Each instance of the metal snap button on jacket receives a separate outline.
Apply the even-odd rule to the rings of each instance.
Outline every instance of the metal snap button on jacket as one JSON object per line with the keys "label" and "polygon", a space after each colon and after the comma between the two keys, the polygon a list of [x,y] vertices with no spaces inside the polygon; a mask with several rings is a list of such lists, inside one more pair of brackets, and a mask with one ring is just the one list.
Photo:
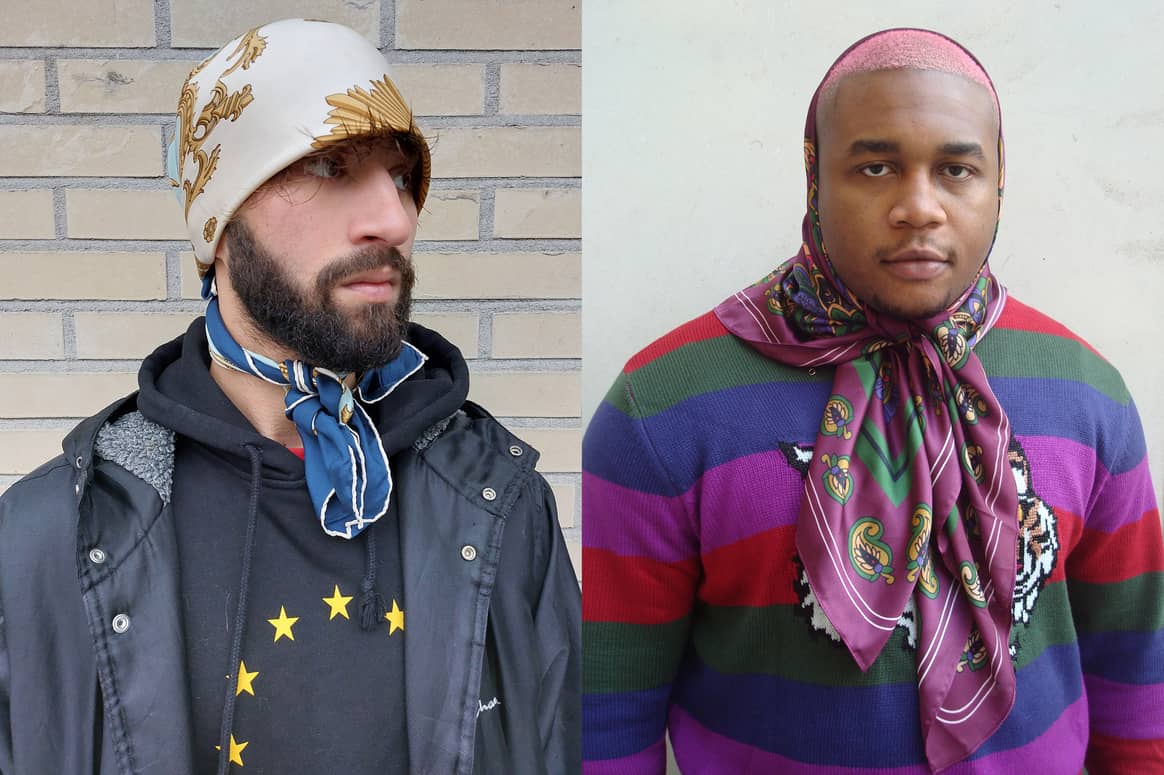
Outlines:
{"label": "metal snap button on jacket", "polygon": [[116,634],[123,634],[130,628],[130,617],[123,613],[115,616],[112,621],[112,628]]}
{"label": "metal snap button on jacket", "polygon": [[470,545],[466,545],[461,548],[461,555],[464,560],[468,561],[472,561],[477,557],[477,552],[474,546]]}
{"label": "metal snap button on jacket", "polygon": [[496,499],[497,495],[496,491],[493,488],[487,487],[482,490],[482,497],[488,501],[492,501]]}
{"label": "metal snap button on jacket", "polygon": [[102,564],[106,561],[107,557],[106,553],[101,548],[92,548],[89,553],[88,556],[91,562],[95,564]]}
{"label": "metal snap button on jacket", "polygon": [[523,455],[523,450],[520,446],[514,445],[509,447],[509,452],[512,456],[517,457]]}

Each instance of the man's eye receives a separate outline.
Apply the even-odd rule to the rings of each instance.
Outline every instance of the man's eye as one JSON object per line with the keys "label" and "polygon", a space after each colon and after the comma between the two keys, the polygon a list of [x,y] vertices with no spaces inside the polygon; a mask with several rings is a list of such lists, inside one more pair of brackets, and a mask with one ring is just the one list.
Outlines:
{"label": "man's eye", "polygon": [[945,169],[946,174],[951,177],[958,180],[963,180],[968,178],[973,175],[973,171],[969,166],[955,164],[953,165],[948,165]]}
{"label": "man's eye", "polygon": [[341,171],[341,166],[338,160],[327,156],[311,158],[306,163],[304,169],[307,174],[324,179],[330,179],[338,177]]}
{"label": "man's eye", "polygon": [[871,177],[882,177],[890,173],[890,169],[889,165],[882,163],[875,163],[864,166],[859,171],[866,176]]}
{"label": "man's eye", "polygon": [[393,180],[397,188],[402,191],[406,191],[411,189],[411,173],[407,172],[393,174]]}

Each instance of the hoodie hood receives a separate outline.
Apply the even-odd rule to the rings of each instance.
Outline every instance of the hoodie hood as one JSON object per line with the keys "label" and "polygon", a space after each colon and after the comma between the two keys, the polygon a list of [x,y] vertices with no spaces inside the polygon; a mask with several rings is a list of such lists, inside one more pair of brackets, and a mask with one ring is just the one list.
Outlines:
{"label": "hoodie hood", "polygon": [[[281,444],[259,434],[228,398],[210,375],[210,359],[203,317],[196,319],[182,336],[157,348],[143,363],[139,373],[138,408],[146,418],[224,454],[241,469],[250,469],[250,459],[245,446],[256,447],[262,451],[264,477],[292,480],[304,478],[303,462]],[[410,324],[407,340],[429,357],[423,367],[382,401],[364,406],[373,420],[389,457],[408,447],[430,427],[454,414],[467,398],[469,383],[468,367],[459,350],[439,334],[416,324]]]}

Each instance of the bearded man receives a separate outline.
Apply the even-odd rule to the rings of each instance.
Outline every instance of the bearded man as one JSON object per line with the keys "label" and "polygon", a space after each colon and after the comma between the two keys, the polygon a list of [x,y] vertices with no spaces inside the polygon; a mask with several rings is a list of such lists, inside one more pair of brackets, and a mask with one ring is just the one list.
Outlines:
{"label": "bearded man", "polygon": [[592,421],[584,442],[584,773],[662,773],[667,732],[681,770],[692,773],[1080,773],[1164,773],[1164,545],[1137,412],[1117,371],[1072,332],[1009,296],[988,265],[1002,199],[1003,149],[998,98],[986,71],[966,49],[936,32],[897,28],[858,41],[831,66],[809,107],[804,143],[808,191],[802,250],[764,279],[652,344],[629,361]]}
{"label": "bearded man", "polygon": [[138,391],[82,423],[64,440],[64,453],[10,488],[0,503],[0,773],[205,773],[217,771],[387,773],[564,773],[578,770],[579,594],[547,483],[533,470],[538,453],[468,401],[468,367],[457,349],[437,333],[409,322],[413,239],[430,178],[430,151],[376,48],[346,26],[296,19],[253,28],[196,66],[182,89],[170,167],[201,273],[208,310],[182,337],[159,347],[141,366]]}

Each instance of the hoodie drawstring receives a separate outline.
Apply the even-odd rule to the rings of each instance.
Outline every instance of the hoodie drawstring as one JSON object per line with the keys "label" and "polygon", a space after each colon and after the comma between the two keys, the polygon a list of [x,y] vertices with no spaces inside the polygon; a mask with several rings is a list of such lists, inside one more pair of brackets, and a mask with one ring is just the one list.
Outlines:
{"label": "hoodie drawstring", "polygon": [[365,576],[361,583],[360,616],[360,625],[363,630],[369,632],[374,631],[387,612],[387,607],[383,598],[375,589],[376,575],[376,548],[374,530],[370,529],[365,531],[366,558],[365,563]]}
{"label": "hoodie drawstring", "polygon": [[218,775],[226,775],[229,766],[230,744],[235,709],[237,674],[241,660],[241,651],[247,614],[249,605],[248,592],[254,548],[254,541],[261,484],[262,452],[259,447],[247,444],[245,447],[250,458],[252,482],[244,548],[235,624],[227,675],[235,675],[235,681],[228,681],[219,739]]}

